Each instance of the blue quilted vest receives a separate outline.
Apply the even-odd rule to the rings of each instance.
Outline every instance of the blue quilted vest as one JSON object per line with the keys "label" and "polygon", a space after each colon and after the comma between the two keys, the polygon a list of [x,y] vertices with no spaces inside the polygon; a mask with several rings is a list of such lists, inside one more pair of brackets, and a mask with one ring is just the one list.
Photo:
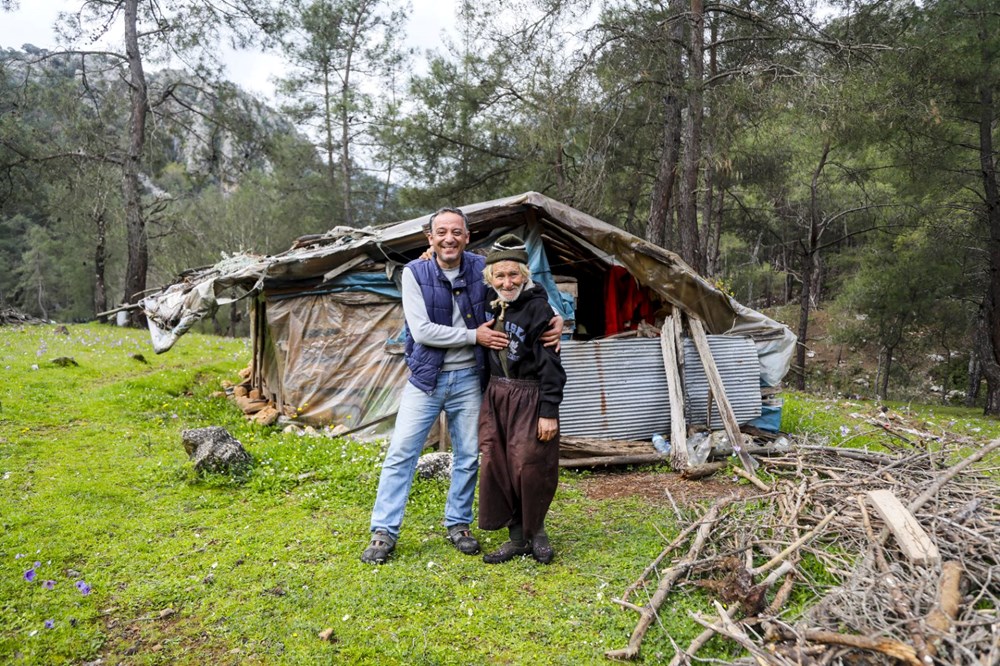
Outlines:
{"label": "blue quilted vest", "polygon": [[[452,284],[442,272],[435,259],[410,261],[407,265],[421,289],[429,320],[436,324],[452,326],[452,303],[457,301],[467,327],[473,330],[486,321],[486,302],[487,288],[481,276],[486,260],[481,256],[464,251],[459,275]],[[405,346],[405,359],[411,375],[408,381],[423,391],[430,392],[435,389],[445,354],[445,348],[425,346],[415,342],[407,327]],[[481,382],[484,389],[488,375],[483,348],[476,344],[474,352]]]}

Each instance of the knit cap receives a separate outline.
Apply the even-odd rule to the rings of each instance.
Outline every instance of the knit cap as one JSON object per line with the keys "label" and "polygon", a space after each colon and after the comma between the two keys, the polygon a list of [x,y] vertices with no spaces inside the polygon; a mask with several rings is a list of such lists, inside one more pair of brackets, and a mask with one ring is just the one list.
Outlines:
{"label": "knit cap", "polygon": [[500,261],[508,260],[524,264],[528,264],[528,256],[525,243],[522,239],[512,234],[506,234],[495,241],[486,257],[486,264],[493,264]]}

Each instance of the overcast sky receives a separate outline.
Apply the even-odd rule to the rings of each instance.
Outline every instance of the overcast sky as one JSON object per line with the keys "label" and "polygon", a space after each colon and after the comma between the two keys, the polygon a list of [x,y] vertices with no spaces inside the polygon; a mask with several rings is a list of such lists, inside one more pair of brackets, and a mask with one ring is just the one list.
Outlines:
{"label": "overcast sky", "polygon": [[[24,44],[31,44],[37,47],[51,50],[56,48],[55,37],[52,26],[59,11],[71,10],[80,6],[79,0],[21,0],[19,9],[12,12],[0,12],[0,47],[20,49]],[[407,43],[421,52],[438,45],[442,36],[450,33],[456,23],[457,0],[411,0],[412,5],[407,30],[408,38]],[[249,52],[234,52],[228,51],[223,53],[229,78],[244,88],[269,97],[273,97],[273,86],[269,79],[281,70],[281,61],[278,56]]]}

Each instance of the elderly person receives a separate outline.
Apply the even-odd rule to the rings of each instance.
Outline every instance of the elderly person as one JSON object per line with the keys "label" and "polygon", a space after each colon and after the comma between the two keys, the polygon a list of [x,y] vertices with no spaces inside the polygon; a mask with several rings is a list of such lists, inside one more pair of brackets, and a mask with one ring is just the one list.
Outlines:
{"label": "elderly person", "polygon": [[494,565],[529,553],[539,562],[547,564],[553,560],[554,553],[544,528],[544,521],[558,484],[559,432],[558,413],[566,377],[556,350],[543,345],[541,337],[553,315],[544,288],[532,283],[525,244],[517,236],[507,235],[498,239],[487,256],[484,278],[491,290],[487,297],[495,328],[504,332],[510,343],[502,350],[488,352],[490,377],[479,418],[479,436],[481,459],[479,506],[479,527],[488,531],[508,527],[509,539],[494,552],[484,555],[484,561]]}

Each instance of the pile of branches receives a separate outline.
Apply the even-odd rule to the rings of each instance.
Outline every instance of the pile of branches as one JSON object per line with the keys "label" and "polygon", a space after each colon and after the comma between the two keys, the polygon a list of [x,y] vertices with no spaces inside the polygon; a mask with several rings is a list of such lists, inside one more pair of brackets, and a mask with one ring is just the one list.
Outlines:
{"label": "pile of branches", "polygon": [[0,310],[0,325],[9,325],[36,324],[47,323],[43,320],[22,312],[11,307],[2,307]]}
{"label": "pile of branches", "polygon": [[[762,491],[757,496],[721,499],[685,528],[614,602],[640,615],[627,647],[605,653],[611,660],[637,659],[645,633],[657,624],[666,630],[682,617],[660,622],[659,613],[678,586],[697,586],[710,591],[715,614],[690,613],[688,619],[704,629],[692,643],[681,645],[669,637],[676,651],[670,665],[689,663],[712,637],[720,636],[735,642],[751,656],[738,662],[780,666],[822,664],[964,664],[985,666],[1000,663],[1000,514],[997,503],[999,483],[974,464],[985,458],[997,462],[1000,439],[979,447],[970,455],[969,442],[909,429],[880,415],[865,421],[903,443],[891,454],[810,445],[807,439],[782,456],[760,460],[769,484],[734,467]],[[873,510],[873,492],[892,492],[931,543],[932,557],[920,558],[905,550],[880,513]],[[811,574],[819,563],[825,573],[821,581]]]}

